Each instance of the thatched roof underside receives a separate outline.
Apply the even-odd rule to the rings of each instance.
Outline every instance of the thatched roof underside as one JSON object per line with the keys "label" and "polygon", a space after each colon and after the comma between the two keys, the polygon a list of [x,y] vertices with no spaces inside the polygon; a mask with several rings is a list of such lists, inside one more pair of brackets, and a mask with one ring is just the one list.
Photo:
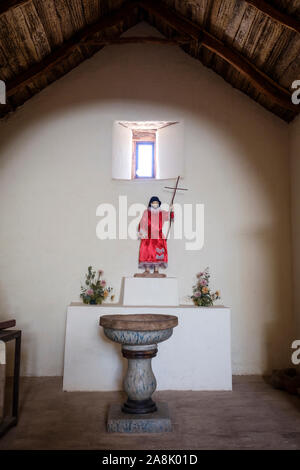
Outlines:
{"label": "thatched roof underside", "polygon": [[[175,43],[186,52],[223,77],[226,81],[281,118],[289,122],[298,114],[300,106],[293,105],[291,98],[293,81],[300,79],[300,0],[157,0],[18,0],[2,0],[0,4],[0,79],[6,81],[7,105],[0,105],[0,117],[7,115],[48,85],[65,74],[108,44],[136,42],[163,44]],[[146,21],[162,33],[165,39],[153,38],[119,38],[125,31],[141,21]]]}

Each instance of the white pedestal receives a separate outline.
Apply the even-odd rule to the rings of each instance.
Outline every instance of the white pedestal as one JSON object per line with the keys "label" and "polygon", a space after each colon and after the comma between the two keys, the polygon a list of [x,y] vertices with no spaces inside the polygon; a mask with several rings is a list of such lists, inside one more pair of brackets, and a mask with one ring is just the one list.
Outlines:
{"label": "white pedestal", "polygon": [[232,390],[230,309],[222,307],[199,308],[191,306],[167,307],[127,307],[116,305],[89,306],[81,304],[72,304],[68,308],[66,334],[63,389],[67,391],[99,391],[122,390],[122,379],[126,371],[126,360],[121,357],[121,346],[109,340],[104,336],[103,329],[99,325],[99,316],[106,314],[155,313],[177,315],[179,322],[178,326],[174,328],[173,335],[168,341],[158,344],[159,352],[157,358],[152,359],[152,367],[157,380],[157,390]]}
{"label": "white pedestal", "polygon": [[177,278],[152,278],[126,277],[124,280],[124,293],[123,306],[179,306],[178,289],[178,283]]}

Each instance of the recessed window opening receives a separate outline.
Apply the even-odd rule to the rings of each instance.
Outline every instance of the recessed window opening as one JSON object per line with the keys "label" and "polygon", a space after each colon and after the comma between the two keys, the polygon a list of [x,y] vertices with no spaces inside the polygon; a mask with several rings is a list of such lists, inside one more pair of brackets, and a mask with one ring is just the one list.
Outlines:
{"label": "recessed window opening", "polygon": [[113,127],[112,164],[112,176],[114,179],[137,180],[173,179],[183,175],[184,171],[183,125],[183,121],[115,121]]}

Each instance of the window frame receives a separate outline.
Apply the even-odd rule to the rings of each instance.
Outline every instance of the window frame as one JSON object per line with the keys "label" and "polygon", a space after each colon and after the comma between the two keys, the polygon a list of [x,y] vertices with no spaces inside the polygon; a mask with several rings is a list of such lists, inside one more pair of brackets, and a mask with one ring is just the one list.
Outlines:
{"label": "window frame", "polygon": [[[146,179],[144,180],[156,179],[157,172],[156,151],[156,131],[140,130],[133,130],[132,135],[132,178],[130,179],[137,180],[141,180]],[[138,157],[137,156],[138,148],[138,144],[152,144],[152,176],[142,176],[140,177],[136,174]]]}
{"label": "window frame", "polygon": [[[139,141],[135,143],[135,169],[135,178],[138,179],[154,179],[155,177],[155,163],[154,154],[155,142],[147,141]],[[142,145],[148,145],[152,147],[152,175],[150,176],[138,176],[137,173],[139,157],[139,147]]]}

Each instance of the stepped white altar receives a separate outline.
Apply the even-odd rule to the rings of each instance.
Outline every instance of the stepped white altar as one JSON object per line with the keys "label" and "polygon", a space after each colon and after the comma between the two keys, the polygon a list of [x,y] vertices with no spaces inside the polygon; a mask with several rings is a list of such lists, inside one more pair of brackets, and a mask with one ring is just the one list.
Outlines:
{"label": "stepped white altar", "polygon": [[122,389],[122,379],[126,370],[126,360],[120,357],[120,346],[108,340],[99,326],[99,316],[107,314],[154,313],[177,315],[180,325],[175,329],[172,337],[164,343],[159,344],[159,360],[153,359],[152,364],[153,370],[158,382],[158,390],[232,390],[231,358],[230,309],[223,307],[216,307],[200,308],[192,306],[163,307],[137,306],[128,306],[113,304],[108,304],[100,306],[86,305],[79,303],[73,303],[68,307],[66,333],[63,389],[67,391],[105,391]]}

